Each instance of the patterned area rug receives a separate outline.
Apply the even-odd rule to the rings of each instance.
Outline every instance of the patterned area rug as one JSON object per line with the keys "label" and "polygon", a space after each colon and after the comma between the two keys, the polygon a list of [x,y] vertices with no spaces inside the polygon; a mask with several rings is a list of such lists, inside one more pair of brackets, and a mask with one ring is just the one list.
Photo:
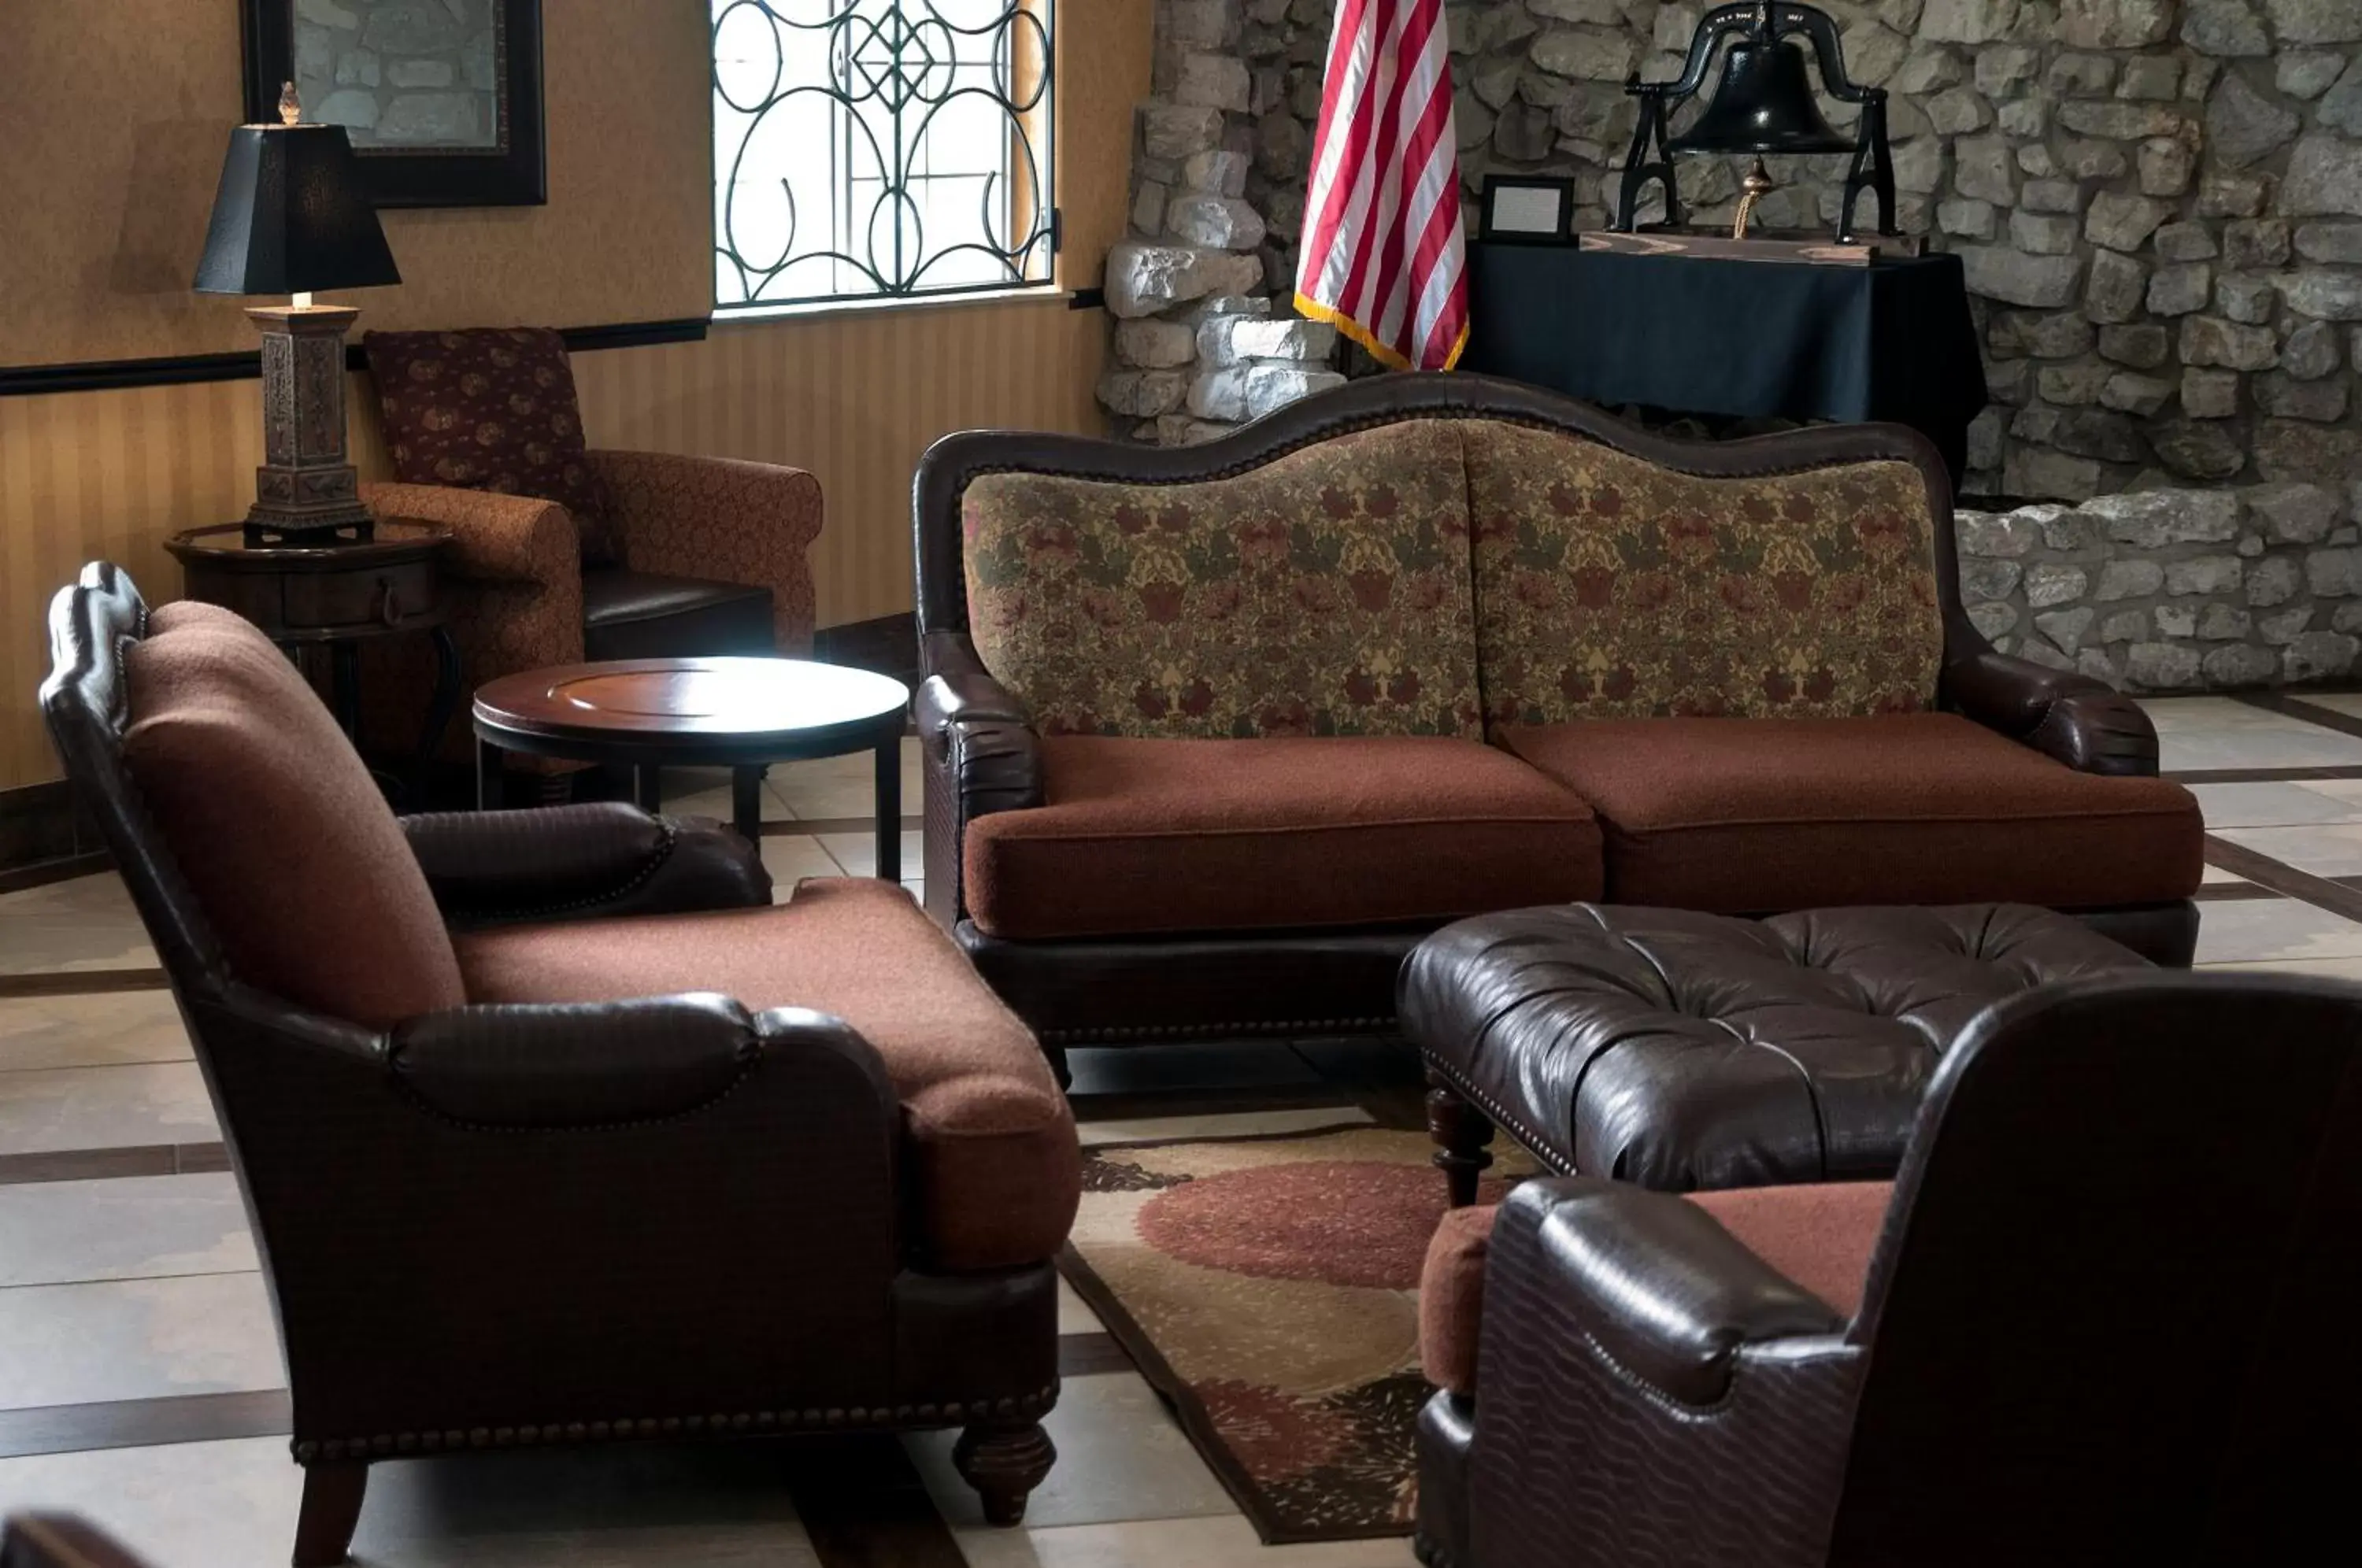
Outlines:
{"label": "patterned area rug", "polygon": [[[1445,1205],[1444,1177],[1428,1163],[1432,1145],[1422,1132],[1357,1126],[1330,1132],[1209,1141],[1101,1144],[1086,1151],[1083,1207],[1062,1265],[1069,1280],[1175,1408],[1185,1430],[1268,1544],[1408,1534],[1415,1498],[1414,1419],[1429,1391],[1418,1370],[1416,1290],[1426,1247]],[[1533,1170],[1513,1149],[1497,1149],[1493,1177],[1513,1179]],[[1496,1201],[1508,1181],[1490,1179],[1480,1201]]]}

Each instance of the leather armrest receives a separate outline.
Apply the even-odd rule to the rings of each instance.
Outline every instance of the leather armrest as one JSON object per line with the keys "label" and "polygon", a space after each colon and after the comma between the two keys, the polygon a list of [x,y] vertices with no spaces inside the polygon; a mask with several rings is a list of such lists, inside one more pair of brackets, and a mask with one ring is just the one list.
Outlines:
{"label": "leather armrest", "polygon": [[1846,1320],[1830,1307],[1772,1268],[1700,1209],[1677,1197],[1592,1177],[1525,1183],[1508,1200],[1491,1245],[1496,1259],[1507,1252],[1509,1270],[1539,1271],[1567,1292],[1569,1311],[1599,1351],[1631,1375],[1673,1398],[1694,1406],[1712,1405],[1726,1395],[1739,1350],[1766,1341],[1836,1333]]}
{"label": "leather armrest", "polygon": [[445,918],[458,926],[760,906],[772,900],[772,880],[756,850],[732,831],[706,819],[657,817],[624,802],[601,802],[512,812],[419,814],[400,821]]}
{"label": "leather armrest", "polygon": [[922,638],[922,662],[927,674],[917,693],[913,711],[922,744],[926,805],[925,863],[927,909],[947,929],[965,913],[962,843],[968,822],[993,812],[1039,806],[1043,797],[1039,738],[1021,702],[987,671],[966,633],[932,632]]}
{"label": "leather armrest", "polygon": [[945,767],[954,776],[962,803],[961,821],[990,812],[1039,805],[1043,798],[1038,738],[1023,704],[987,671],[966,634],[931,633],[923,639],[922,655],[927,673],[915,702],[916,723],[930,766]]}
{"label": "leather armrest", "polygon": [[1946,664],[1942,679],[1943,695],[1963,716],[2031,746],[2080,771],[2115,776],[2154,776],[2158,769],[2157,735],[2152,723],[2136,702],[2095,679],[2004,656],[1986,646]]}
{"label": "leather armrest", "polygon": [[702,994],[584,1004],[480,1005],[422,1015],[394,1028],[386,1058],[398,1081],[428,1108],[457,1121],[491,1127],[584,1127],[657,1120],[688,1113],[730,1091],[758,1058],[762,1045],[754,1021],[741,1005],[720,995]]}
{"label": "leather armrest", "polygon": [[823,1045],[872,1066],[883,1106],[894,1103],[873,1049],[841,1019],[803,1010],[776,1009],[755,1017],[732,998],[707,993],[596,1003],[478,1005],[422,1015],[396,1026],[387,1044],[387,1067],[418,1102],[454,1121],[487,1128],[588,1128],[665,1120],[696,1111],[736,1089],[768,1051]]}

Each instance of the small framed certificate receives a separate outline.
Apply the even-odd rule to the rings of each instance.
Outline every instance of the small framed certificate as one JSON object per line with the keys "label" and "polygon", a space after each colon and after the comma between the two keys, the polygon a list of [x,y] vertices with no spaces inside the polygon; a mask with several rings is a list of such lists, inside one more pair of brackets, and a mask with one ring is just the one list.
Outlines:
{"label": "small framed certificate", "polygon": [[1479,239],[1483,242],[1568,245],[1573,242],[1574,181],[1569,177],[1487,175],[1483,187]]}

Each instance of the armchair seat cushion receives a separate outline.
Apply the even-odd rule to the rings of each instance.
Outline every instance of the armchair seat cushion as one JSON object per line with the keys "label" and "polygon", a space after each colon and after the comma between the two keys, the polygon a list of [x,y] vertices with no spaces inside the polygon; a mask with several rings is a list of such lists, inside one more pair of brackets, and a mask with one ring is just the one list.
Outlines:
{"label": "armchair seat cushion", "polygon": [[771,654],[775,649],[773,592],[763,586],[610,568],[582,572],[585,657],[594,660],[679,657]]}
{"label": "armchair seat cushion", "polygon": [[1473,911],[1589,896],[1600,884],[1598,832],[1584,802],[1522,762],[1478,743],[1445,737],[1290,737],[1244,741],[1046,736],[1040,746],[1044,804],[980,816],[967,826],[962,865],[970,916],[984,933],[1010,940],[1439,922]]}
{"label": "armchair seat cushion", "polygon": [[929,1260],[942,1270],[977,1270],[1037,1263],[1055,1254],[1079,1202],[1079,1157],[1072,1119],[1045,1059],[1027,1028],[998,1000],[954,945],[899,887],[866,879],[807,880],[787,905],[703,913],[509,927],[456,938],[470,1002],[592,1002],[701,991],[726,993],[752,1010],[797,1006],[843,1018],[877,1051],[903,1107],[908,1159],[903,1180]]}
{"label": "armchair seat cushion", "polygon": [[1772,912],[1826,906],[2013,901],[2069,910],[2184,900],[2202,879],[2203,826],[2194,797],[2170,780],[2085,775],[1956,714],[1923,713],[1857,718],[1599,720],[1501,730],[1499,743],[1584,798],[1601,818],[1609,901],[1730,913]]}
{"label": "armchair seat cushion", "polygon": [[[1814,1184],[1733,1189],[1684,1195],[1771,1267],[1848,1318],[1860,1312],[1871,1260],[1892,1198],[1893,1182]],[[1475,1395],[1485,1270],[1498,1207],[1484,1206],[1448,1210],[1430,1242],[1422,1275],[1419,1308],[1421,1353],[1425,1376],[1437,1386],[1462,1395]]]}

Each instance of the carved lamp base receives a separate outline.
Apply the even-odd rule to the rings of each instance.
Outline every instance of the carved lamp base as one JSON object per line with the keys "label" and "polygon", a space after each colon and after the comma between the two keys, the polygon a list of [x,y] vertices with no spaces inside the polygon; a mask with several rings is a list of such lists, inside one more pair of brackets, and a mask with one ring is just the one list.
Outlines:
{"label": "carved lamp base", "polygon": [[266,535],[315,538],[344,529],[366,529],[371,517],[359,497],[357,472],[347,458],[345,335],[360,313],[350,307],[305,304],[248,308],[247,314],[261,331],[265,462],[257,469],[258,498],[245,520],[248,530]]}

